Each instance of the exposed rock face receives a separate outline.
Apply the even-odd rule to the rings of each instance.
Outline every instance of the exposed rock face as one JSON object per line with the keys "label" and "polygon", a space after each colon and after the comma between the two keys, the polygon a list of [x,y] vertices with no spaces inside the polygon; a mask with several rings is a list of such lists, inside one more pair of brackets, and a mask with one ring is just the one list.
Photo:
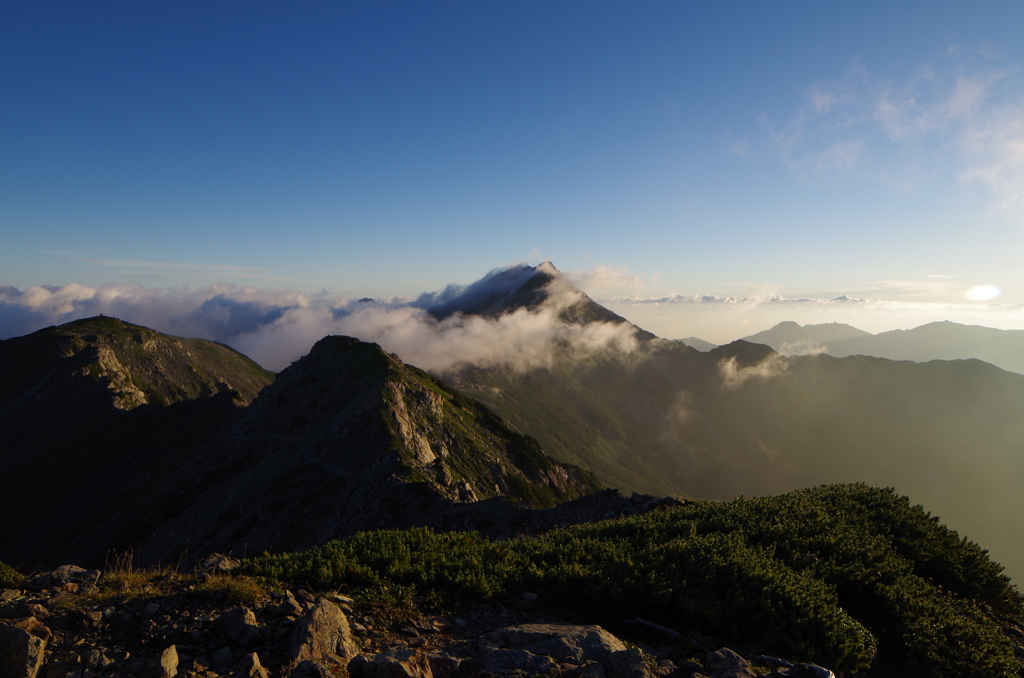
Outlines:
{"label": "exposed rock face", "polygon": [[182,552],[240,555],[270,548],[305,549],[365,529],[423,524],[458,504],[503,496],[530,506],[549,506],[601,488],[591,473],[549,459],[533,440],[512,431],[485,407],[373,345],[345,337],[326,337],[247,407],[238,407],[270,381],[268,375],[241,355],[214,343],[173,338],[110,318],[95,318],[1,343],[0,408],[11,417],[0,418],[0,495],[10,499],[10,513],[0,526],[0,560],[17,564],[101,563],[109,551],[134,551],[140,564],[177,561]]}
{"label": "exposed rock face", "polygon": [[534,505],[552,505],[600,487],[590,474],[547,458],[535,442],[508,429],[494,414],[423,372],[405,364],[376,346],[345,337],[327,337],[318,342],[308,355],[282,372],[235,424],[204,446],[171,483],[189,491],[160,499],[162,505],[185,504],[183,512],[169,517],[137,551],[145,562],[174,560],[186,545],[191,552],[221,551],[235,555],[267,549],[303,549],[365,529],[422,524],[458,505],[467,496],[485,499],[502,495]]}
{"label": "exposed rock face", "polygon": [[24,417],[53,406],[70,395],[81,405],[92,399],[96,405],[128,410],[147,404],[167,405],[230,391],[243,402],[250,403],[264,387],[273,381],[273,374],[231,348],[211,341],[170,336],[114,318],[100,316],[76,321],[57,327],[46,328],[30,335],[0,342],[0,410],[7,416]]}

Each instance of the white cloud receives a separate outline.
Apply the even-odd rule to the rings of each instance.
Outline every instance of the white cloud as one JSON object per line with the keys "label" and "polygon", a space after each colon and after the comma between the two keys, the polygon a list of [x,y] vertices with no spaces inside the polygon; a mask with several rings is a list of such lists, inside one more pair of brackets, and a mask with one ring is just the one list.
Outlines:
{"label": "white cloud", "polygon": [[235,347],[269,369],[278,370],[305,354],[316,341],[329,334],[343,334],[378,343],[415,366],[442,373],[468,363],[483,366],[503,365],[515,369],[550,365],[557,350],[566,355],[611,351],[629,354],[638,348],[631,326],[611,323],[565,324],[558,316],[569,304],[579,300],[582,294],[568,283],[548,286],[549,297],[538,307],[492,317],[453,313],[436,317],[429,312],[455,302],[465,303],[514,290],[534,273],[532,268],[515,266],[494,271],[468,287],[452,286],[440,292],[422,295],[416,300],[393,298],[370,302],[220,284],[197,290],[147,288],[137,284],[105,285],[95,289],[75,284],[62,287],[31,287],[22,292],[12,287],[0,287],[0,337],[18,336],[44,327],[102,313],[173,334],[214,339]]}
{"label": "white cloud", "polygon": [[582,290],[591,295],[607,294],[640,293],[647,287],[643,275],[629,273],[626,266],[600,265],[582,271],[567,271],[563,274]]}
{"label": "white cloud", "polygon": [[754,365],[746,366],[740,366],[735,355],[722,360],[717,365],[722,383],[724,388],[732,390],[740,387],[747,381],[754,378],[765,379],[780,375],[788,369],[789,363],[785,357],[773,352],[760,362]]}

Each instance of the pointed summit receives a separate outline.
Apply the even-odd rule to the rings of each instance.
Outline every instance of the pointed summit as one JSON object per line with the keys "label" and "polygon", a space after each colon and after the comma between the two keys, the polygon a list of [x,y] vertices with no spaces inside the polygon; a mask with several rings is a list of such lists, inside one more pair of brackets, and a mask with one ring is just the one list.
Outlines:
{"label": "pointed summit", "polygon": [[[455,314],[476,315],[493,319],[522,310],[537,312],[543,309],[551,309],[557,312],[559,319],[566,323],[584,325],[593,322],[603,322],[616,324],[629,323],[626,319],[595,302],[549,261],[545,261],[535,267],[523,264],[493,270],[480,280],[467,286],[451,285],[441,292],[422,295],[415,304],[426,309],[437,318],[442,319]],[[638,328],[638,338],[649,339],[655,336]]]}

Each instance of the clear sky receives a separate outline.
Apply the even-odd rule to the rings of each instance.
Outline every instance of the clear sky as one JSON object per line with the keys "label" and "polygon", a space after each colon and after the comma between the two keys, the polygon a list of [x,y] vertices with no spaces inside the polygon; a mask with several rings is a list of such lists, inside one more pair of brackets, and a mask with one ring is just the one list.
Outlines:
{"label": "clear sky", "polygon": [[[780,320],[851,322],[873,332],[944,318],[1002,327],[1024,327],[1024,2],[994,2],[395,2],[4,3],[0,9],[0,279],[11,307],[74,283],[76,293],[131,284],[168,293],[249,286],[269,296],[297,292],[345,297],[408,295],[475,280],[496,266],[549,259],[617,311],[664,336],[700,336],[719,342],[756,332]],[[843,296],[867,301],[822,303]]]}

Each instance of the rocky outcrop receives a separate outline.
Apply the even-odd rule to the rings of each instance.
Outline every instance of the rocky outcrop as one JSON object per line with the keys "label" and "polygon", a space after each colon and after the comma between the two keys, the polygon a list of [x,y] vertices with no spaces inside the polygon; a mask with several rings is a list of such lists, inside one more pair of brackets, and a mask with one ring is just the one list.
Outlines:
{"label": "rocky outcrop", "polygon": [[544,455],[535,441],[515,433],[487,409],[374,345],[346,337],[325,337],[307,355],[282,372],[249,408],[240,420],[209,442],[171,479],[170,485],[192,489],[155,500],[162,506],[182,505],[180,512],[165,519],[136,551],[144,562],[175,561],[185,547],[192,553],[216,551],[238,555],[269,549],[301,550],[363,530],[431,523],[471,498],[485,500],[502,496],[526,506],[549,506],[600,488],[594,477],[580,469],[558,463]]}
{"label": "rocky outcrop", "polygon": [[[61,572],[44,573],[54,585],[35,590],[0,590],[5,607],[0,608],[0,678],[66,678],[135,676],[139,678],[270,678],[326,678],[347,672],[354,678],[470,678],[487,674],[504,677],[547,674],[571,678],[744,678],[766,675],[794,678],[834,678],[826,668],[767,657],[742,657],[727,648],[697,657],[679,653],[686,644],[628,646],[602,626],[570,624],[548,616],[532,599],[510,608],[495,602],[457,605],[448,616],[407,608],[397,622],[393,611],[331,592],[316,593],[300,588],[269,594],[258,592],[243,606],[228,600],[226,591],[242,591],[241,584],[224,575],[165,575],[149,584],[161,592],[118,598],[116,579],[99,581],[96,590],[69,591],[60,581],[76,568],[61,568]],[[46,618],[10,618],[10,610],[36,606]],[[209,588],[213,580],[226,585],[222,595]],[[634,621],[622,628],[640,628]]]}

